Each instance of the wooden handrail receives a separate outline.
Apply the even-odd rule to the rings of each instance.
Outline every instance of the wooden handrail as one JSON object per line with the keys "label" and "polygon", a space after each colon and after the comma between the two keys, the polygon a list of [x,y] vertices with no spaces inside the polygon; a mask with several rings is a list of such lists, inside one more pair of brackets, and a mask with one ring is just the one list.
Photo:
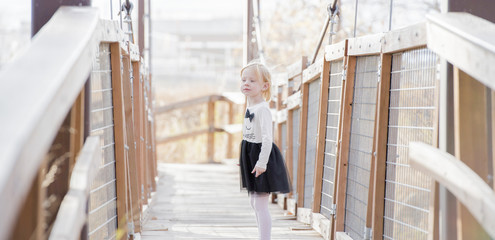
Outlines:
{"label": "wooden handrail", "polygon": [[78,239],[82,228],[87,220],[87,206],[90,189],[91,184],[95,178],[101,164],[101,160],[100,137],[96,136],[92,136],[87,138],[83,148],[79,155],[71,176],[69,191],[64,198],[61,204],[52,230],[49,239],[53,240],[58,239]]}
{"label": "wooden handrail", "polygon": [[495,60],[495,24],[476,16],[466,13],[453,13],[435,14],[428,15],[427,30],[427,44],[428,48],[462,70],[490,88],[495,89],[495,81],[493,77],[495,74],[495,68],[492,67]]}
{"label": "wooden handrail", "polygon": [[3,115],[0,119],[0,158],[2,165],[0,172],[0,232],[9,232],[15,221],[16,217],[43,160],[62,123],[89,76],[98,45],[102,42],[117,42],[123,40],[123,34],[116,22],[99,20],[97,8],[88,7],[61,7],[33,39],[32,43],[26,52],[0,71],[0,79],[3,84],[0,90],[0,111]]}
{"label": "wooden handrail", "polygon": [[[204,128],[206,129],[202,129],[172,136],[160,138],[156,139],[156,143],[159,144],[175,141],[187,138],[192,137],[210,132],[210,128]],[[231,124],[229,125],[225,125],[222,127],[213,127],[212,131],[217,132],[223,132],[231,134],[237,133],[242,131],[242,124]]]}
{"label": "wooden handrail", "polygon": [[409,157],[411,166],[427,174],[446,187],[451,193],[455,195],[458,200],[463,203],[480,224],[484,227],[485,231],[493,238],[495,238],[495,193],[486,182],[460,160],[449,154],[424,143],[416,142],[409,143]]}
{"label": "wooden handrail", "polygon": [[205,96],[192,99],[174,103],[168,105],[156,107],[154,110],[155,114],[159,114],[164,113],[178,109],[192,106],[209,102],[224,101],[230,103],[235,103],[239,102],[235,99],[231,99],[234,97],[222,95],[208,95],[210,96]]}

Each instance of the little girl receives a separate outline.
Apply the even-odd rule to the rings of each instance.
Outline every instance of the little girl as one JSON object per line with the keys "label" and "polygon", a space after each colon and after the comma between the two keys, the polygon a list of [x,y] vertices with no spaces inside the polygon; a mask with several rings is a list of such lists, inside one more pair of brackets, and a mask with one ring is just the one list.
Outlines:
{"label": "little girl", "polygon": [[290,192],[290,186],[284,160],[277,146],[273,143],[272,130],[272,116],[267,102],[270,98],[271,92],[271,77],[269,71],[263,64],[257,63],[250,63],[241,70],[241,91],[247,97],[248,103],[243,126],[243,140],[241,145],[240,160],[241,187],[249,191],[251,205],[254,210],[256,215],[259,233],[261,240],[270,239],[271,231],[271,217],[268,208],[268,200],[270,192],[277,192],[286,193]]}

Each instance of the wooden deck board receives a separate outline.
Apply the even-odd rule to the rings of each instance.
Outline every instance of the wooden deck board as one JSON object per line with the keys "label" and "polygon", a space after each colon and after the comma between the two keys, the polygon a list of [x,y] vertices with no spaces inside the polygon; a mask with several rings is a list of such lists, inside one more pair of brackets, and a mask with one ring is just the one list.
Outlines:
{"label": "wooden deck board", "polygon": [[[147,219],[143,225],[141,240],[170,239],[257,239],[258,235],[254,213],[249,203],[249,198],[247,192],[240,192],[239,184],[238,166],[229,164],[159,164],[159,181],[157,191],[150,206]],[[294,220],[287,220],[285,213],[277,204],[269,204],[272,220],[272,239],[323,239],[315,230],[306,230],[292,231],[291,228],[303,228],[309,226]]]}

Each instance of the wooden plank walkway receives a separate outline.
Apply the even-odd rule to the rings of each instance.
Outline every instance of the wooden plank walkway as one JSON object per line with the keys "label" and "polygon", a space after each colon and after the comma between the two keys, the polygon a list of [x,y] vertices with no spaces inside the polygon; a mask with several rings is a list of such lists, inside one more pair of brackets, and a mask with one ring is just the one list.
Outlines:
{"label": "wooden plank walkway", "polygon": [[[234,164],[159,164],[158,169],[160,178],[157,187],[157,193],[153,196],[140,239],[147,240],[170,239],[257,239],[258,235],[254,213],[249,203],[249,198],[247,192],[241,192],[239,188],[239,180],[238,167]],[[284,211],[277,204],[270,204],[270,211],[272,218],[272,239],[323,239],[315,230],[290,230],[294,228],[307,228],[308,226],[284,215]]]}

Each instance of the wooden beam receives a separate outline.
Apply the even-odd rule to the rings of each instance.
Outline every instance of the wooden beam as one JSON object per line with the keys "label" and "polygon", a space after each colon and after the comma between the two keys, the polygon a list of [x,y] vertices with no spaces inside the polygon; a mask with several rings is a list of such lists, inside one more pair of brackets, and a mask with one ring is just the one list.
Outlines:
{"label": "wooden beam", "polygon": [[287,109],[283,109],[279,111],[277,111],[276,116],[277,116],[276,119],[276,123],[280,125],[281,124],[287,121],[288,115],[288,111]]}
{"label": "wooden beam", "polygon": [[290,110],[295,109],[293,108],[301,107],[302,104],[301,91],[299,91],[291,95],[287,98],[287,109]]}
{"label": "wooden beam", "polygon": [[[0,148],[2,163],[0,170],[0,209],[2,213],[0,220],[0,232],[10,232],[16,219],[23,201],[28,194],[44,158],[57,134],[59,129],[84,85],[91,70],[91,65],[95,55],[95,44],[98,19],[97,10],[89,8],[78,9],[78,17],[74,17],[76,9],[72,7],[61,7],[33,39],[28,49],[0,72],[0,79],[10,79],[0,89],[2,116],[0,120]],[[50,56],[50,64],[46,64],[47,56]],[[61,36],[60,32],[68,33]]]}
{"label": "wooden beam", "polygon": [[336,232],[335,239],[338,240],[353,240],[350,236],[345,233],[346,232],[338,231],[340,232]]}
{"label": "wooden beam", "polygon": [[344,231],[344,226],[346,191],[348,165],[348,161],[350,138],[350,132],[352,112],[352,107],[354,88],[354,80],[356,64],[356,57],[352,56],[347,57],[346,71],[345,90],[343,98],[342,119],[342,133],[340,141],[341,143],[339,152],[340,154],[338,164],[338,176],[336,184],[337,191],[336,200],[336,206],[337,204],[334,232]]}
{"label": "wooden beam", "polygon": [[140,57],[139,46],[135,44],[131,43],[128,43],[129,52],[130,60],[134,62],[138,62],[140,61]]}
{"label": "wooden beam", "polygon": [[427,144],[419,142],[411,142],[409,145],[409,157],[411,166],[422,171],[432,177],[441,184],[449,189],[464,206],[466,206],[467,210],[473,214],[476,223],[480,223],[483,227],[479,233],[473,235],[468,239],[480,239],[484,231],[488,232],[492,238],[495,238],[495,193],[488,185],[485,180],[480,177],[475,171],[457,158],[449,154]]}
{"label": "wooden beam", "polygon": [[210,128],[206,128],[204,129],[198,130],[189,132],[184,134],[179,134],[174,136],[163,138],[161,138],[157,139],[157,144],[162,144],[166,143],[183,139],[197,136],[202,134],[209,133]]}
{"label": "wooden beam", "polygon": [[347,39],[344,40],[339,42],[331,45],[327,45],[325,48],[325,60],[329,62],[340,59],[347,55]]}
{"label": "wooden beam", "polygon": [[451,13],[443,14],[432,14],[427,17],[427,44],[430,49],[460,69],[479,81],[495,90],[495,69],[492,64],[495,62],[495,42],[492,40],[495,39],[495,24],[481,18],[472,15],[468,13]]}
{"label": "wooden beam", "polygon": [[312,213],[312,221],[311,225],[315,231],[317,231],[323,238],[324,239],[331,239],[331,228],[333,220],[333,218],[329,219],[327,218],[323,215],[319,213]]}
{"label": "wooden beam", "polygon": [[382,49],[382,44],[381,44],[383,37],[383,33],[377,33],[379,34],[367,35],[362,37],[352,38],[348,39],[347,50],[347,54],[350,56],[360,56],[365,55],[380,54]]}
{"label": "wooden beam", "polygon": [[[486,182],[489,182],[488,175],[488,146],[487,142],[488,138],[487,107],[487,96],[485,86],[467,74],[455,67],[454,70],[454,102],[455,150],[456,158],[460,159]],[[469,210],[470,206],[466,206],[466,204],[475,204],[472,202],[465,202],[464,206],[458,205],[458,236],[462,239],[489,239],[489,237],[484,231],[477,221],[475,221]],[[494,225],[491,229],[495,229]]]}
{"label": "wooden beam", "polygon": [[233,100],[225,96],[219,95],[210,95],[208,96],[200,97],[175,103],[170,104],[165,106],[161,106],[157,107],[154,111],[155,114],[160,114],[164,113],[178,109],[184,108],[200,104],[206,103],[210,101],[219,101],[234,102]]}
{"label": "wooden beam", "polygon": [[324,161],[325,157],[324,154],[326,139],[327,113],[328,100],[329,84],[330,66],[330,62],[323,61],[323,65],[321,71],[321,78],[320,95],[318,113],[317,138],[316,153],[314,176],[313,204],[312,209],[313,212],[318,213],[320,212],[321,198],[322,187],[323,169]]}
{"label": "wooden beam", "polygon": [[373,230],[373,239],[380,239],[383,235],[383,224],[384,206],[385,188],[386,168],[387,148],[388,126],[390,82],[392,63],[392,55],[388,54],[381,54],[381,70],[380,74],[381,78],[378,87],[378,95],[375,128],[374,150],[376,154],[372,159],[374,158],[371,174],[370,185],[372,189],[368,196],[368,204],[367,227],[371,227]]}
{"label": "wooden beam", "polygon": [[281,72],[283,73],[273,74],[272,77],[272,82],[273,86],[277,87],[282,86],[286,86],[288,83],[288,76],[287,72]]}
{"label": "wooden beam", "polygon": [[314,63],[305,69],[304,68],[303,75],[303,84],[305,83],[309,83],[321,77],[321,74],[324,62],[324,58],[323,57],[318,59]]}
{"label": "wooden beam", "polygon": [[110,44],[111,52],[111,68],[113,69],[112,74],[112,86],[113,90],[112,94],[113,98],[114,128],[115,148],[116,173],[117,217],[117,226],[119,230],[123,231],[123,236],[127,235],[127,177],[126,170],[125,132],[124,102],[123,95],[123,77],[120,69],[122,68],[121,57],[121,48],[119,43]]}
{"label": "wooden beam", "polygon": [[307,64],[308,61],[306,56],[302,56],[300,60],[298,60],[292,64],[287,67],[288,80],[289,79],[291,79],[297,76],[298,75],[302,74],[303,70],[306,68]]}
{"label": "wooden beam", "polygon": [[426,23],[422,22],[402,28],[385,33],[383,38],[382,45],[382,53],[391,53],[408,50],[416,48],[423,47],[427,44],[426,33]]}

